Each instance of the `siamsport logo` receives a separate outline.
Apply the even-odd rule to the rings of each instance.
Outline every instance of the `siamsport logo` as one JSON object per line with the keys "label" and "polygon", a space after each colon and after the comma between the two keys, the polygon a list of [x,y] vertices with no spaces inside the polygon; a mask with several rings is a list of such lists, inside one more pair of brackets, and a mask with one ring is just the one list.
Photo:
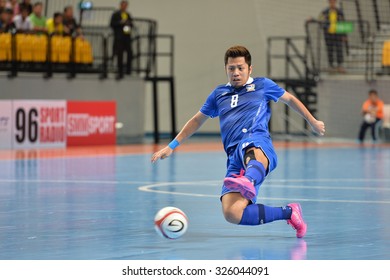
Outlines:
{"label": "siamsport logo", "polygon": [[97,134],[102,134],[100,135],[109,134],[113,134],[115,131],[115,116],[93,116],[86,113],[72,113],[68,114],[67,123],[67,135],[75,137],[84,137]]}

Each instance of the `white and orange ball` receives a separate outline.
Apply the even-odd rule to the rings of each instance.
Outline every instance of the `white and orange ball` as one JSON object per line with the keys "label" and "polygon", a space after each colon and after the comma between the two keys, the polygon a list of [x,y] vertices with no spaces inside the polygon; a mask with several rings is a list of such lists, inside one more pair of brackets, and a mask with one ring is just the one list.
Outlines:
{"label": "white and orange ball", "polygon": [[170,239],[175,239],[179,238],[185,234],[188,228],[188,219],[185,213],[181,209],[174,207],[165,207],[158,211],[154,219],[155,228],[158,234],[163,237]]}
{"label": "white and orange ball", "polygon": [[375,115],[368,113],[367,112],[364,116],[364,118],[365,122],[371,124],[375,122],[376,120],[376,119]]}

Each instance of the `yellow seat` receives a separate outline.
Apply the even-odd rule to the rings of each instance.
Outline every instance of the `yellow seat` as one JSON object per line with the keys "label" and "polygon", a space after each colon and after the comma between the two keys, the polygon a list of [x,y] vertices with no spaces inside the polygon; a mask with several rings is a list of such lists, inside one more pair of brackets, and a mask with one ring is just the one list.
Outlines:
{"label": "yellow seat", "polygon": [[12,38],[10,33],[1,33],[0,36],[0,61],[11,61],[12,59],[12,50],[11,46]]}
{"label": "yellow seat", "polygon": [[89,64],[91,64],[93,61],[92,47],[90,43],[87,40],[79,38],[76,38],[75,43],[75,54],[74,58],[76,63]]}
{"label": "yellow seat", "polygon": [[58,62],[63,63],[69,63],[70,61],[71,51],[72,41],[71,37],[60,37],[58,55]]}
{"label": "yellow seat", "polygon": [[71,47],[72,42],[70,37],[65,37],[56,35],[51,37],[51,61],[55,63],[70,63]]}
{"label": "yellow seat", "polygon": [[82,49],[83,43],[82,39],[78,38],[76,38],[74,44],[74,62],[77,63],[82,63]]}
{"label": "yellow seat", "polygon": [[53,63],[59,62],[59,57],[60,39],[62,37],[58,36],[52,36],[50,40],[51,47],[50,54],[50,58]]}
{"label": "yellow seat", "polygon": [[33,35],[31,41],[32,39],[32,45],[33,61],[41,63],[42,62],[46,62],[47,58],[47,54],[48,40],[46,36],[42,35]]}
{"label": "yellow seat", "polygon": [[93,61],[93,50],[91,45],[89,41],[84,40],[84,46],[83,59],[84,63],[89,64],[91,64]]}
{"label": "yellow seat", "polygon": [[390,41],[385,41],[383,45],[382,54],[382,66],[386,67],[390,67]]}
{"label": "yellow seat", "polygon": [[32,60],[32,54],[31,35],[25,34],[17,34],[16,37],[16,60],[22,62],[31,62]]}

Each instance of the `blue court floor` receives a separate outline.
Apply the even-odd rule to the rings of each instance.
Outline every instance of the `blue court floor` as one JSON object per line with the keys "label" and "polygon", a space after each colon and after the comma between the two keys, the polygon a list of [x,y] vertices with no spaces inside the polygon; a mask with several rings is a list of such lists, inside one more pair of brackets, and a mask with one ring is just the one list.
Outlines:
{"label": "blue court floor", "polygon": [[[9,157],[0,157],[0,259],[5,260],[84,260],[147,260],[198,259],[202,260],[241,259],[285,260],[296,259],[319,260],[390,260],[390,145],[384,145],[296,145],[276,145],[280,163],[276,170],[268,176],[260,191],[258,202],[272,206],[282,206],[292,202],[300,202],[309,229],[305,239],[296,239],[294,230],[283,221],[252,227],[238,226],[227,223],[222,216],[219,194],[225,171],[225,153],[220,149],[208,149],[205,143],[193,149],[179,150],[172,157],[153,165],[150,161],[151,152],[103,153],[96,147],[87,155],[74,153],[61,156],[42,156],[36,151],[24,151]],[[159,237],[154,229],[153,218],[157,211],[166,206],[180,207],[189,217],[189,229],[183,237],[177,240],[169,240]]]}

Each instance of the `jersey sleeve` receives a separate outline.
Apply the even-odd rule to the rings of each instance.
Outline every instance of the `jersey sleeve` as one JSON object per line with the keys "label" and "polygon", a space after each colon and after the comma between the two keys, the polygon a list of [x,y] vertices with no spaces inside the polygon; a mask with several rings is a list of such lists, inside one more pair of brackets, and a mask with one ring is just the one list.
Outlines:
{"label": "jersey sleeve", "polygon": [[200,110],[200,112],[209,117],[213,118],[218,116],[218,110],[216,105],[215,92],[214,90],[208,97],[203,105]]}
{"label": "jersey sleeve", "polygon": [[275,102],[277,102],[281,96],[285,93],[285,89],[282,88],[273,81],[267,78],[265,78],[264,81],[264,93],[267,100],[272,100]]}

